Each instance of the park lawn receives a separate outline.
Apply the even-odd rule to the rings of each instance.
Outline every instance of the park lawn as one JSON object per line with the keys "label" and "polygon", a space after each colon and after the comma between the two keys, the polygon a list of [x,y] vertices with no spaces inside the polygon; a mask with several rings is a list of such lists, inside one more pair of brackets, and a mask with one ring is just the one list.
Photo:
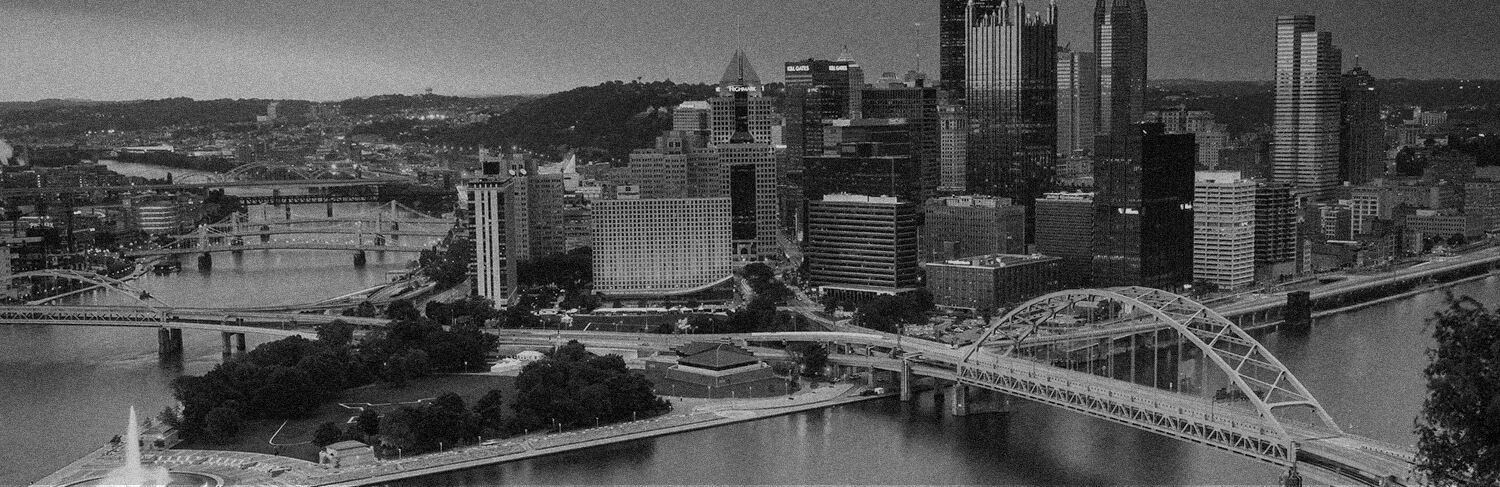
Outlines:
{"label": "park lawn", "polygon": [[[333,422],[349,428],[349,421],[360,413],[360,409],[342,407],[339,403],[368,403],[383,414],[398,408],[405,403],[414,403],[423,399],[433,399],[447,392],[458,393],[469,407],[491,389],[500,389],[508,407],[514,399],[514,377],[504,376],[447,374],[427,376],[410,382],[401,388],[378,384],[346,390],[339,399],[322,405],[308,417],[289,420],[282,426],[284,420],[263,420],[247,421],[233,441],[224,443],[211,443],[199,441],[184,442],[175,448],[241,451],[286,456],[316,462],[319,448],[311,443],[315,431],[323,422]],[[277,444],[270,444],[273,433]]]}

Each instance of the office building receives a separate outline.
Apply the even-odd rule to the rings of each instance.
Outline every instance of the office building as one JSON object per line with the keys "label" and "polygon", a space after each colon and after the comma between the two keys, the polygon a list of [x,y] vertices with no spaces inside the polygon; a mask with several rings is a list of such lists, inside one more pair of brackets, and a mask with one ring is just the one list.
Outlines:
{"label": "office building", "polygon": [[964,91],[966,56],[965,39],[968,28],[966,11],[969,0],[939,0],[939,40],[940,44],[939,61],[939,86],[949,101],[964,99]]}
{"label": "office building", "polygon": [[774,108],[774,99],[764,96],[763,86],[743,51],[736,51],[724,73],[716,90],[717,96],[709,100],[711,111],[711,144],[758,142],[756,143],[772,144],[772,128],[776,123]]}
{"label": "office building", "polygon": [[941,134],[939,109],[939,94],[936,88],[925,86],[925,80],[917,78],[912,85],[884,85],[863,90],[861,114],[866,119],[903,119],[909,131],[911,155],[919,168],[920,198],[925,199],[936,194],[941,183]]}
{"label": "office building", "polygon": [[592,207],[594,291],[606,295],[653,296],[697,291],[724,280],[731,275],[730,218],[730,198],[715,198],[618,199],[595,201]]}
{"label": "office building", "polygon": [[1257,182],[1255,197],[1255,258],[1258,275],[1264,274],[1269,277],[1298,274],[1297,270],[1292,263],[1298,261],[1297,228],[1298,214],[1292,186],[1286,183],[1270,182]]}
{"label": "office building", "polygon": [[1099,93],[1097,133],[1103,136],[1127,136],[1142,119],[1147,75],[1147,14],[1144,0],[1096,0],[1094,15],[1094,44],[1098,59]]}
{"label": "office building", "polygon": [[521,153],[493,155],[480,151],[481,174],[458,185],[457,190],[468,218],[469,238],[475,243],[475,257],[470,268],[476,294],[489,298],[502,305],[516,292],[515,267],[520,262],[566,251],[568,236],[564,213],[564,176],[559,173],[540,173],[536,161]]}
{"label": "office building", "polygon": [[859,65],[850,61],[807,60],[785,63],[785,116],[782,133],[786,146],[786,161],[781,170],[783,177],[782,185],[795,194],[800,188],[805,165],[803,157],[821,154],[824,150],[823,129],[828,120],[856,118],[859,109],[864,80]]}
{"label": "office building", "polygon": [[887,196],[896,197],[905,202],[920,202],[920,187],[911,183],[920,177],[920,168],[915,160],[905,152],[903,143],[890,152],[883,150],[892,147],[878,142],[847,142],[837,145],[837,151],[818,156],[806,158],[807,168],[805,194],[808,200],[813,201],[831,194],[844,193],[871,196]]}
{"label": "office building", "polygon": [[1057,150],[1060,155],[1069,155],[1077,151],[1092,153],[1096,131],[1099,89],[1098,60],[1096,53],[1074,51],[1060,48],[1057,53],[1057,96],[1058,104],[1057,127]]}
{"label": "office building", "polygon": [[181,227],[178,204],[170,199],[151,199],[135,202],[131,208],[134,214],[137,228],[140,232],[150,235],[168,235],[180,233]]}
{"label": "office building", "polygon": [[475,254],[469,273],[473,283],[475,294],[490,299],[499,305],[506,305],[517,290],[516,266],[519,259],[513,258],[512,248],[514,239],[511,230],[517,227],[512,221],[518,212],[514,207],[526,208],[528,202],[516,200],[513,178],[492,176],[468,181],[458,186],[460,197],[468,208],[469,224]]}
{"label": "office building", "polygon": [[944,308],[964,310],[984,315],[993,315],[1006,306],[1017,304],[1027,299],[1063,288],[1059,276],[1060,258],[1042,255],[1021,255],[989,254],[935,262],[927,265],[928,289],[932,294],[936,305]]}
{"label": "office building", "polygon": [[1107,147],[1096,147],[1101,153],[1115,156],[1101,158],[1095,168],[1095,205],[1092,284],[1097,287],[1134,286],[1173,289],[1192,282],[1193,202],[1194,168],[1197,149],[1191,134],[1164,134],[1160,123],[1142,123],[1128,136],[1101,138]]}
{"label": "office building", "polygon": [[1164,132],[1170,134],[1179,134],[1188,133],[1193,134],[1198,145],[1197,166],[1203,169],[1216,170],[1220,167],[1222,153],[1228,142],[1228,125],[1216,122],[1212,112],[1197,110],[1187,110],[1185,105],[1179,105],[1174,109],[1150,111],[1145,112],[1144,121],[1163,123]]}
{"label": "office building", "polygon": [[710,136],[712,126],[711,122],[712,110],[710,104],[706,101],[685,101],[673,110],[673,131],[684,132],[706,138]]}
{"label": "office building", "polygon": [[919,227],[916,204],[889,197],[837,194],[809,202],[809,225],[805,257],[808,262],[808,280],[824,294],[857,301],[881,294],[900,294],[913,290],[919,285],[918,252]]}
{"label": "office building", "polygon": [[967,184],[966,177],[968,125],[965,113],[961,105],[945,104],[939,107],[940,140],[939,145],[940,172],[937,192],[949,194],[965,192]]}
{"label": "office building", "polygon": [[1385,174],[1384,125],[1381,119],[1379,94],[1373,77],[1356,62],[1356,66],[1342,76],[1339,174],[1342,180],[1354,184],[1362,184]]}
{"label": "office building", "polygon": [[1468,214],[1455,210],[1425,210],[1416,210],[1414,214],[1405,216],[1403,222],[1407,231],[1419,234],[1424,237],[1437,238],[1447,240],[1452,239],[1456,236],[1461,236],[1463,241],[1470,241],[1482,238],[1487,228],[1487,222],[1483,216],[1475,214]]}
{"label": "office building", "polygon": [[1028,13],[1024,2],[1003,0],[975,0],[966,5],[966,25],[965,108],[968,121],[966,188],[968,192],[1011,198],[1026,206],[1046,190],[1050,177],[1049,171],[1056,153],[1057,110],[1056,67],[1057,16],[1056,5],[1050,5],[1045,13]]}
{"label": "office building", "polygon": [[1011,204],[1010,199],[974,195],[933,198],[926,201],[923,207],[924,218],[923,235],[923,262],[931,262],[984,254],[1021,254],[1026,252],[1026,207]]}
{"label": "office building", "polygon": [[1065,287],[1087,287],[1091,277],[1093,257],[1092,244],[1094,221],[1093,193],[1070,193],[1056,192],[1045,194],[1043,198],[1036,201],[1033,208],[1035,224],[1035,249],[1038,254],[1060,257],[1059,278]]}
{"label": "office building", "polygon": [[722,177],[720,194],[731,197],[732,240],[737,262],[744,263],[748,260],[779,257],[780,215],[776,165],[777,159],[775,149],[769,144],[752,142],[720,144],[715,147]]}
{"label": "office building", "polygon": [[1219,172],[1201,171],[1196,173],[1193,208],[1193,276],[1195,281],[1208,282],[1226,290],[1235,290],[1250,286],[1255,280],[1255,196],[1257,184],[1253,180],[1242,179],[1239,172]]}
{"label": "office building", "polygon": [[658,137],[654,147],[636,150],[631,153],[626,179],[622,181],[640,187],[640,195],[644,198],[673,198],[684,197],[693,198],[722,196],[722,173],[716,149],[708,147],[706,136],[693,132],[672,130]]}
{"label": "office building", "polygon": [[1291,184],[1300,197],[1317,198],[1328,197],[1339,184],[1340,68],[1341,53],[1332,45],[1332,33],[1316,31],[1315,17],[1308,15],[1278,16],[1273,128],[1272,169],[1273,180]]}

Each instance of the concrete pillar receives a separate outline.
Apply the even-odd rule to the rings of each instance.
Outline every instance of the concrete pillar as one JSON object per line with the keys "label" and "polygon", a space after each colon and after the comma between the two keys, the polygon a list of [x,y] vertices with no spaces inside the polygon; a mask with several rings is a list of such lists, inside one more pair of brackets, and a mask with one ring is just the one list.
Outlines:
{"label": "concrete pillar", "polygon": [[246,335],[243,333],[235,333],[233,337],[234,341],[234,347],[236,353],[243,353],[247,351],[246,342]]}
{"label": "concrete pillar", "polygon": [[180,355],[183,348],[181,338],[181,330],[163,327],[158,329],[159,355],[164,356],[173,356]]}
{"label": "concrete pillar", "polygon": [[876,369],[873,365],[866,368],[868,373],[866,379],[867,387],[875,387],[877,383],[876,378]]}
{"label": "concrete pillar", "polygon": [[233,351],[232,349],[231,338],[234,333],[228,332],[222,332],[221,335],[223,350],[222,354],[226,359],[230,357]]}
{"label": "concrete pillar", "polygon": [[284,212],[286,221],[287,220],[292,220],[291,216],[290,205],[285,206],[285,212]]}
{"label": "concrete pillar", "polygon": [[968,386],[961,384],[955,384],[951,389],[951,393],[947,395],[949,411],[952,416],[962,417],[968,415]]}
{"label": "concrete pillar", "polygon": [[361,250],[362,251],[356,251],[353,258],[353,264],[357,267],[361,267],[365,266],[367,262],[365,252]]}
{"label": "concrete pillar", "polygon": [[184,350],[182,329],[178,328],[168,328],[171,345],[175,353],[180,353]]}
{"label": "concrete pillar", "polygon": [[1283,330],[1304,332],[1310,330],[1312,322],[1312,305],[1309,291],[1294,291],[1288,293],[1283,308]]}
{"label": "concrete pillar", "polygon": [[326,213],[327,217],[331,218],[334,216],[333,205],[331,200],[326,202]]}
{"label": "concrete pillar", "polygon": [[210,253],[206,252],[198,256],[197,265],[199,270],[210,270],[213,265],[213,260]]}
{"label": "concrete pillar", "polygon": [[[1285,487],[1302,487],[1303,483],[1302,478],[1298,472],[1296,467],[1294,464],[1285,475],[1280,480],[1280,486]],[[1381,485],[1385,485],[1383,481]]]}
{"label": "concrete pillar", "polygon": [[907,361],[903,360],[901,369],[899,373],[899,383],[900,391],[899,400],[903,402],[908,402],[912,400],[912,391],[911,364]]}

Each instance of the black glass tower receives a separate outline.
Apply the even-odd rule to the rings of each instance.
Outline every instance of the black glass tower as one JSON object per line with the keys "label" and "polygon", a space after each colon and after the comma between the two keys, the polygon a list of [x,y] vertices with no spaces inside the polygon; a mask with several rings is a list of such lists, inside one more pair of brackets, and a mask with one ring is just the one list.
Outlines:
{"label": "black glass tower", "polygon": [[965,103],[968,125],[966,168],[967,190],[974,193],[1011,198],[1017,203],[1030,206],[1051,184],[1052,160],[1056,153],[1057,111],[1056,70],[1057,6],[1052,4],[1044,14],[1028,13],[1024,2],[1017,0],[972,0],[967,5],[965,19],[966,26]]}
{"label": "black glass tower", "polygon": [[1193,259],[1193,214],[1194,176],[1197,148],[1193,134],[1165,134],[1161,123],[1135,124],[1132,131],[1122,137],[1108,137],[1111,147],[1099,148],[1121,156],[1100,158],[1095,168],[1095,180],[1092,285],[1096,287],[1143,286],[1169,290],[1191,283]]}

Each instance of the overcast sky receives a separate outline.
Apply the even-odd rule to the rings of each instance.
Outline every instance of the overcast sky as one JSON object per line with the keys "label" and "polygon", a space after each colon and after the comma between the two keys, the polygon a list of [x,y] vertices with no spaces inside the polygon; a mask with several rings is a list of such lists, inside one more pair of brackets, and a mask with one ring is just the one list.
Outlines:
{"label": "overcast sky", "polygon": [[[289,98],[327,100],[391,93],[418,93],[430,86],[436,93],[456,95],[546,93],[612,80],[715,81],[735,49],[745,49],[764,81],[779,81],[779,63],[809,57],[834,58],[845,44],[869,74],[915,68],[936,75],[937,0],[690,0],[534,1],[486,0],[225,0],[0,0],[0,101],[64,98],[115,100],[184,96],[196,98]],[[1333,32],[1350,68],[1355,53],[1376,77],[1449,78],[1500,78],[1500,0],[1147,0],[1150,22],[1150,77],[1224,80],[1270,79],[1272,73],[1275,15],[1298,13],[1318,14],[1319,28]],[[1061,11],[1060,42],[1090,50],[1093,0],[1057,0]],[[1044,9],[1046,1],[1032,0],[1032,9]]]}

